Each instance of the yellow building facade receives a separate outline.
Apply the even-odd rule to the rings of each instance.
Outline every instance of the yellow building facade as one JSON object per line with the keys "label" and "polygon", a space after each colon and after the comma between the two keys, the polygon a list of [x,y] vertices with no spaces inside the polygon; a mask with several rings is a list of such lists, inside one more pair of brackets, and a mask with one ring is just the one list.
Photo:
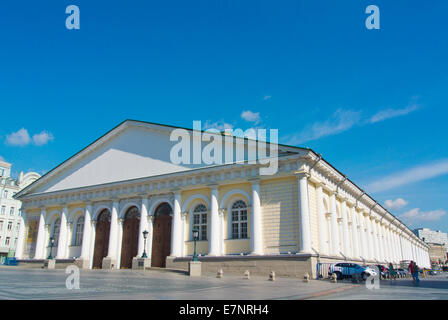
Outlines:
{"label": "yellow building facade", "polygon": [[56,265],[75,263],[84,268],[138,268],[137,260],[146,256],[151,266],[186,269],[194,251],[193,230],[197,229],[199,234],[196,249],[205,271],[241,272],[248,270],[255,274],[267,274],[273,270],[279,275],[302,276],[306,272],[315,276],[317,262],[351,261],[363,264],[398,263],[403,260],[414,260],[423,267],[429,264],[428,247],[401,222],[316,153],[309,149],[278,145],[277,168],[276,174],[261,175],[259,170],[264,164],[239,161],[217,165],[178,166],[169,161],[167,155],[173,147],[169,134],[174,127],[135,121],[126,121],[54,169],[16,196],[22,201],[23,214],[16,256],[25,264],[40,263],[49,257],[56,259]]}

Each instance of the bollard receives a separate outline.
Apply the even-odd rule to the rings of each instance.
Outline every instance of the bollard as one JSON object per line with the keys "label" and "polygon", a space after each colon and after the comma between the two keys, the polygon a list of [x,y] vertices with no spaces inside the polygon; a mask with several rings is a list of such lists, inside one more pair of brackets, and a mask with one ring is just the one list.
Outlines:
{"label": "bollard", "polygon": [[219,269],[217,273],[217,278],[223,278],[223,270],[221,269]]}
{"label": "bollard", "polygon": [[310,277],[308,273],[305,273],[304,275],[303,282],[309,282],[310,281]]}
{"label": "bollard", "polygon": [[245,279],[249,280],[250,278],[250,274],[249,270],[246,270],[244,273],[244,279]]}
{"label": "bollard", "polygon": [[334,273],[333,273],[330,278],[330,281],[333,283],[337,283],[337,275]]}
{"label": "bollard", "polygon": [[267,280],[271,281],[275,281],[275,273],[276,272],[272,271],[271,272],[269,275],[269,279]]}

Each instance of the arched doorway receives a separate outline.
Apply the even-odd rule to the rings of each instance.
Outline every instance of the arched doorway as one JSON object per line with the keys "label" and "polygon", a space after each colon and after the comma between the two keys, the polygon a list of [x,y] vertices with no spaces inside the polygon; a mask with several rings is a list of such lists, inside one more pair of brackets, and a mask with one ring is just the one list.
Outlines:
{"label": "arched doorway", "polygon": [[132,261],[133,257],[137,256],[138,252],[139,225],[140,223],[140,212],[136,206],[129,208],[125,215],[123,226],[122,248],[121,251],[121,268],[132,268]]}
{"label": "arched doorway", "polygon": [[110,213],[108,209],[104,209],[99,215],[97,219],[94,250],[93,267],[94,269],[98,269],[102,268],[102,262],[103,258],[107,256],[109,246],[109,242],[110,226],[111,217]]}
{"label": "arched doorway", "polygon": [[152,250],[151,265],[154,267],[166,267],[166,257],[169,256],[171,247],[171,232],[172,210],[171,206],[167,203],[161,203],[157,208],[154,213]]}

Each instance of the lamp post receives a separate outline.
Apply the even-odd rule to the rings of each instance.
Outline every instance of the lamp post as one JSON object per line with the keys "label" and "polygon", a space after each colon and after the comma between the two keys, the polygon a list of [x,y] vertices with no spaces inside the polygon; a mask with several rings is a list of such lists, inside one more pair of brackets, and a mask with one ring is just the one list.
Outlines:
{"label": "lamp post", "polygon": [[146,231],[141,232],[143,233],[144,241],[144,250],[142,256],[142,258],[147,258],[146,249],[146,241],[148,233],[148,231],[144,230]]}
{"label": "lamp post", "polygon": [[50,237],[50,251],[49,255],[47,259],[50,259],[48,260],[52,259],[52,250],[54,243],[55,240],[54,237]]}
{"label": "lamp post", "polygon": [[199,238],[199,230],[196,228],[195,227],[192,231],[193,238],[194,242],[194,248],[193,261],[198,261],[198,258],[196,250],[196,243]]}

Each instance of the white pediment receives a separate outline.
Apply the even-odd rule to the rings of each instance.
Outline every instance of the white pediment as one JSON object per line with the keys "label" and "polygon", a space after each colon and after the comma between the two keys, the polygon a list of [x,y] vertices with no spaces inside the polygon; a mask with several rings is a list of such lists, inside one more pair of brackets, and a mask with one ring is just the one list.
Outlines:
{"label": "white pediment", "polygon": [[[173,163],[170,158],[170,151],[179,141],[170,141],[170,134],[174,127],[152,124],[129,120],[123,123],[45,175],[22,193],[26,195],[51,192],[104,184],[127,180],[173,173],[207,166],[207,164]],[[201,142],[202,148],[210,142]],[[191,131],[185,130],[189,136]],[[239,147],[235,145],[235,151]],[[223,154],[223,164],[225,155]]]}
{"label": "white pediment", "polygon": [[169,173],[190,169],[196,167],[193,165],[177,165],[170,162],[170,152],[171,148],[175,142],[171,142],[168,135],[164,133],[152,131],[141,127],[128,127],[80,159],[62,169],[60,173],[32,192],[37,193],[49,192],[102,184]]}

